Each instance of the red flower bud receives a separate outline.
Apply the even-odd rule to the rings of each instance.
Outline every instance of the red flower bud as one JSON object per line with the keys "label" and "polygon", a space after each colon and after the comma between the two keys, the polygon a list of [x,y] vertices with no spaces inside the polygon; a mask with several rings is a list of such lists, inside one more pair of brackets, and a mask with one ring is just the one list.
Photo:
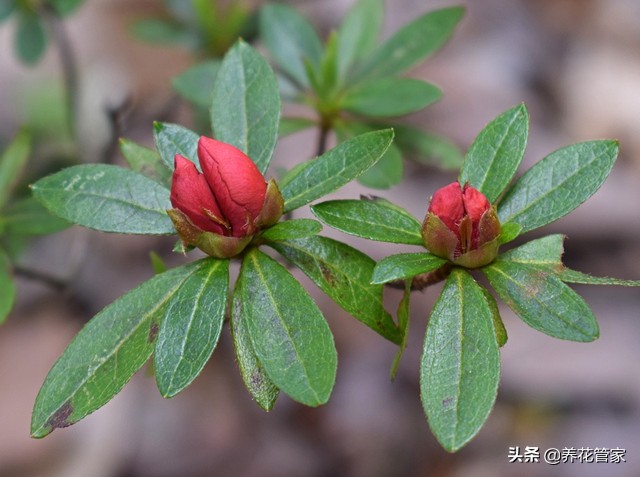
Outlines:
{"label": "red flower bud", "polygon": [[168,211],[183,242],[197,246],[210,255],[222,258],[233,256],[240,252],[250,241],[252,237],[261,227],[272,225],[278,221],[283,211],[283,201],[276,184],[272,181],[267,184],[263,176],[250,158],[234,146],[206,137],[201,137],[198,144],[198,156],[203,173],[199,172],[193,163],[180,155],[176,155],[170,200],[174,208]]}
{"label": "red flower bud", "polygon": [[466,183],[462,188],[457,181],[440,189],[433,195],[422,229],[422,234],[425,245],[432,253],[462,266],[473,268],[488,264],[496,257],[499,243],[500,225],[496,212],[483,194]]}

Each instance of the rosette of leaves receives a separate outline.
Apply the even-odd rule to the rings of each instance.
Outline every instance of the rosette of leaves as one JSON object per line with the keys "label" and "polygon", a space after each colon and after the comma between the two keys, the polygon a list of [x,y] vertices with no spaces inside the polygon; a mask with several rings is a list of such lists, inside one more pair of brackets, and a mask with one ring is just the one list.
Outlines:
{"label": "rosette of leaves", "polygon": [[24,64],[32,65],[39,61],[47,48],[48,40],[46,15],[52,15],[63,17],[73,13],[85,0],[37,0],[33,1],[15,0],[0,0],[0,23],[11,17],[15,17],[16,25],[14,40],[14,49],[17,56]]}
{"label": "rosette of leaves", "polygon": [[[389,340],[400,344],[403,336],[382,304],[382,285],[369,284],[375,261],[342,242],[315,235],[322,229],[319,222],[309,219],[285,220],[261,231],[239,257],[231,259],[204,258],[160,273],[104,308],[83,328],[49,372],[34,406],[31,435],[43,438],[54,429],[71,425],[108,402],[153,355],[153,368],[161,395],[171,398],[190,384],[199,374],[215,349],[226,315],[230,323],[238,364],[247,389],[262,409],[271,410],[280,390],[301,403],[314,407],[327,402],[335,381],[337,358],[333,337],[319,308],[296,279],[284,266],[260,249],[268,245],[303,272],[342,308]],[[122,140],[122,152],[132,169],[100,164],[74,166],[37,181],[32,187],[35,196],[50,210],[72,222],[103,232],[171,235],[177,233],[165,210],[171,209],[169,186],[176,153],[196,162],[198,134],[175,124],[155,123],[154,130],[157,152],[130,141]],[[263,175],[267,169],[276,143],[280,113],[280,101],[276,77],[264,59],[244,42],[237,43],[225,57],[214,85],[211,120],[215,138],[239,148],[250,157]],[[389,129],[357,136],[309,162],[302,162],[278,183],[287,213],[324,196],[352,180],[380,159],[391,143],[393,134]],[[235,287],[229,283],[230,260],[240,260],[241,268]]]}
{"label": "rosette of leaves", "polygon": [[69,224],[65,221],[52,215],[32,197],[24,197],[19,194],[21,182],[29,158],[31,138],[26,131],[21,131],[5,149],[0,158],[0,324],[5,321],[13,306],[16,295],[16,289],[13,278],[13,269],[17,258],[30,237],[50,234],[66,228]]}
{"label": "rosette of leaves", "polygon": [[384,11],[384,0],[358,0],[348,13],[339,28],[331,34],[324,46],[309,22],[292,8],[282,4],[271,4],[262,8],[260,16],[260,36],[278,70],[283,97],[293,102],[309,106],[315,113],[315,119],[291,117],[282,119],[281,134],[287,134],[311,127],[317,127],[320,131],[319,153],[323,148],[329,131],[336,132],[339,143],[363,132],[394,126],[397,139],[379,162],[358,179],[363,185],[376,188],[388,188],[401,182],[403,169],[402,156],[411,157],[443,167],[458,168],[463,160],[457,148],[448,140],[412,127],[392,123],[391,119],[421,110],[441,97],[441,89],[425,81],[399,76],[435,52],[448,40],[464,12],[462,7],[445,8],[427,13],[405,25],[384,42],[378,42]]}
{"label": "rosette of leaves", "polygon": [[[421,398],[431,429],[443,447],[449,451],[459,450],[478,432],[490,413],[496,397],[500,371],[499,348],[507,342],[507,336],[494,295],[477,282],[469,269],[458,267],[426,251],[388,256],[377,264],[371,278],[371,284],[405,283],[405,294],[398,313],[398,321],[403,331],[407,330],[411,286],[447,279],[430,315],[422,355],[420,370]],[[611,171],[618,153],[618,143],[611,140],[590,141],[567,146],[548,155],[512,183],[524,153],[528,134],[528,112],[522,104],[503,113],[485,127],[472,144],[466,156],[459,178],[461,184],[467,183],[483,193],[491,203],[496,204],[502,230],[499,240],[504,245],[522,234],[550,223],[570,212],[597,191]],[[550,235],[500,253],[493,262],[475,270],[486,278],[495,292],[527,325],[552,337],[579,342],[591,342],[599,337],[599,328],[594,314],[586,303],[567,283],[639,286],[640,282],[596,277],[569,269],[562,264],[564,235]],[[312,206],[313,213],[325,223],[346,233],[377,241],[422,246],[421,223],[404,209],[383,199],[329,201]]]}

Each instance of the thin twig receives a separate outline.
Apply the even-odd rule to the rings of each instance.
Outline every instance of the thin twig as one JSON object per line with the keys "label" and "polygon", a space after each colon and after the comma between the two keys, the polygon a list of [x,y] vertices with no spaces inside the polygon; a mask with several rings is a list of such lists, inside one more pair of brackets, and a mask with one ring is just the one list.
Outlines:
{"label": "thin twig", "polygon": [[326,150],[328,138],[329,131],[329,127],[323,124],[322,123],[320,130],[317,148],[316,152],[316,156],[322,156]]}
{"label": "thin twig", "polygon": [[[452,264],[447,263],[439,268],[431,272],[421,274],[414,277],[411,284],[411,291],[419,290],[423,290],[429,286],[437,283],[447,278],[452,268]],[[405,290],[405,280],[395,280],[384,284],[390,288]]]}

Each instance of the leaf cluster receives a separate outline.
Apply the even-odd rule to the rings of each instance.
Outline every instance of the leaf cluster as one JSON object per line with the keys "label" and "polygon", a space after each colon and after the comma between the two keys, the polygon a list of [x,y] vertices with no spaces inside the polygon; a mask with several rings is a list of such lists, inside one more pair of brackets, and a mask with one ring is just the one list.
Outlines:
{"label": "leaf cluster", "polygon": [[[32,423],[32,436],[41,438],[57,428],[73,424],[109,401],[152,355],[157,386],[164,397],[172,397],[189,385],[200,373],[216,347],[225,319],[229,319],[238,365],[246,387],[262,409],[271,410],[280,390],[305,405],[316,406],[327,402],[335,381],[337,357],[333,336],[320,310],[296,278],[279,262],[260,249],[266,245],[302,271],[335,302],[366,325],[396,344],[402,341],[401,333],[382,303],[383,286],[369,283],[376,262],[345,243],[316,235],[323,226],[312,219],[287,219],[259,233],[241,256],[238,281],[231,285],[228,259],[207,258],[165,271],[161,261],[153,261],[159,273],[102,310],[83,328],[51,370],[36,400]],[[178,153],[198,164],[196,149],[199,135],[176,124],[155,123],[154,134],[157,151],[123,139],[120,148],[130,168],[99,164],[73,166],[38,181],[32,186],[34,196],[52,212],[74,223],[103,232],[172,235],[176,232],[167,214],[174,155]],[[280,115],[280,101],[276,77],[264,59],[244,42],[238,42],[223,59],[213,89],[211,124],[216,138],[239,148],[252,158],[263,175],[267,170],[276,144]],[[378,161],[392,143],[393,131],[381,130],[360,135],[291,170],[278,184],[288,213],[322,197],[354,179]]]}
{"label": "leaf cluster", "polygon": [[317,114],[315,120],[299,117],[282,118],[281,134],[288,134],[313,126],[319,127],[322,135],[334,130],[340,142],[365,132],[393,126],[396,130],[396,140],[379,162],[359,178],[360,183],[375,188],[388,188],[401,182],[403,169],[402,156],[413,155],[424,161],[435,157],[439,166],[458,168],[461,162],[461,156],[456,147],[444,138],[407,126],[391,124],[389,119],[418,111],[438,100],[441,96],[440,88],[421,80],[399,76],[438,50],[449,38],[465,11],[459,7],[446,8],[427,13],[405,25],[384,42],[378,42],[384,14],[384,0],[358,0],[346,16],[337,31],[332,32],[324,45],[309,22],[292,8],[282,4],[271,4],[263,7],[260,14],[260,28],[261,38],[278,69],[281,89],[284,98],[309,106]]}
{"label": "leaf cluster", "polygon": [[[495,298],[473,276],[471,270],[453,266],[444,259],[423,251],[387,256],[375,266],[371,280],[374,285],[404,280],[408,290],[411,284],[430,283],[446,278],[444,287],[431,313],[425,337],[420,370],[422,402],[432,430],[445,449],[456,452],[478,432],[488,416],[495,400],[500,373],[499,348],[507,342],[507,336]],[[501,114],[481,131],[467,153],[459,178],[461,184],[468,183],[480,191],[496,206],[502,225],[500,242],[504,244],[527,232],[557,220],[577,207],[598,190],[610,172],[618,153],[618,143],[610,140],[590,141],[567,146],[551,153],[514,181],[514,176],[524,155],[528,135],[529,119],[526,107],[521,104]],[[640,286],[640,282],[595,277],[568,269],[562,263],[564,235],[549,235],[500,254],[493,262],[479,269],[498,296],[529,326],[552,337],[579,342],[594,341],[600,334],[595,316],[583,299],[565,283],[574,283]],[[311,210],[323,222],[346,233],[373,240],[421,246],[421,223],[402,208],[383,199],[369,200],[339,200],[315,204]],[[401,307],[406,308],[409,295],[405,294]]]}

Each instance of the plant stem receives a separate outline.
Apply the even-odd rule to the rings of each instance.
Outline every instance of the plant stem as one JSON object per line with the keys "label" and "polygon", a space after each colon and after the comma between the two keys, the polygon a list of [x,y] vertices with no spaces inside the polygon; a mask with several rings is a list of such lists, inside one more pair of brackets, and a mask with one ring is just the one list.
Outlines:
{"label": "plant stem", "polygon": [[327,125],[324,124],[323,120],[321,125],[320,130],[316,152],[316,156],[321,156],[326,150],[328,138],[328,134],[330,129]]}
{"label": "plant stem", "polygon": [[[447,278],[452,269],[452,265],[446,262],[443,266],[433,271],[414,276],[411,285],[411,291],[422,290]],[[385,285],[391,288],[405,290],[405,280],[395,280],[387,283]]]}
{"label": "plant stem", "polygon": [[63,75],[66,99],[68,128],[72,138],[76,138],[76,131],[75,120],[77,115],[78,97],[78,74],[76,57],[66,30],[63,21],[55,10],[49,4],[44,4],[41,8],[42,15],[48,25],[55,44],[58,48]]}
{"label": "plant stem", "polygon": [[66,289],[68,285],[67,282],[60,278],[52,276],[47,273],[40,271],[24,267],[16,264],[13,268],[14,274],[28,279],[38,281],[48,286],[57,291],[62,291]]}

